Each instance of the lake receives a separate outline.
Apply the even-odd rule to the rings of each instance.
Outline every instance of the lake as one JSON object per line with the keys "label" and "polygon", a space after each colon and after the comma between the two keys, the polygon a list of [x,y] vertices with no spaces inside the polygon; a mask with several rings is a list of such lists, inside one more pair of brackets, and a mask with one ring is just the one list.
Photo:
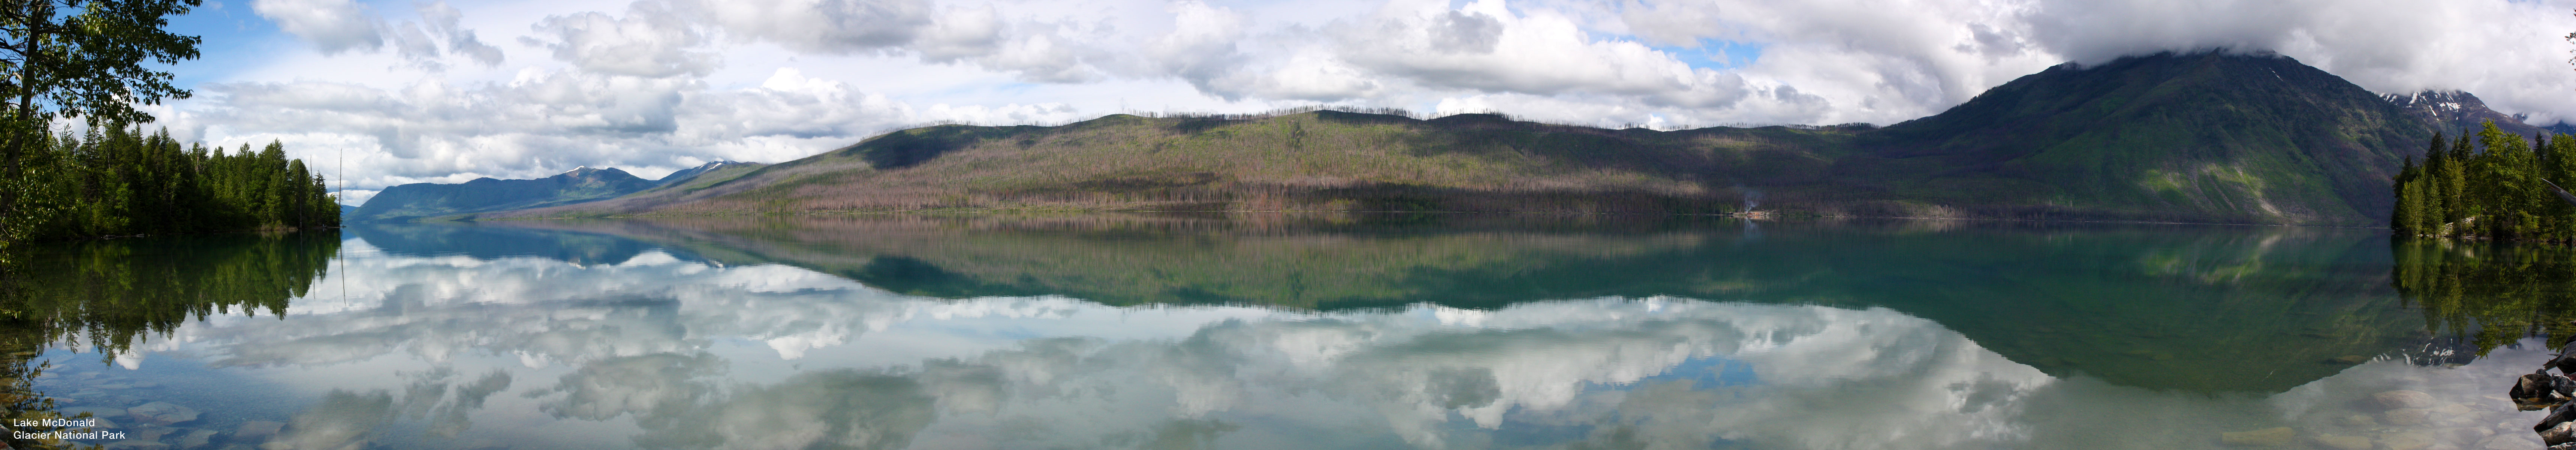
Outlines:
{"label": "lake", "polygon": [[1434,448],[2061,449],[2280,448],[2475,449],[2540,447],[2529,428],[2545,413],[2516,411],[2502,393],[2568,338],[2576,252],[2557,246],[2390,239],[2385,230],[2137,224],[1474,214],[1350,215],[852,215],[376,225],[322,233],[194,236],[45,244],[24,250],[7,309],[44,320],[0,335],[8,383],[41,395],[9,398],[11,417],[88,414],[105,421],[89,428],[123,436],[72,442],[175,449]]}

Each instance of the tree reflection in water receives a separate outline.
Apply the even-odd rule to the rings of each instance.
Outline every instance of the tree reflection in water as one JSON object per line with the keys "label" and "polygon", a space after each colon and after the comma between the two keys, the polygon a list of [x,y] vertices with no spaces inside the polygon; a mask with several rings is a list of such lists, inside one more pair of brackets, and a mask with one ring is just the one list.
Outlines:
{"label": "tree reflection in water", "polygon": [[[2445,362],[2463,363],[2499,347],[2515,346],[2522,338],[2541,337],[2554,349],[2576,338],[2576,273],[2576,248],[2560,245],[2506,243],[2441,239],[2397,238],[2392,244],[2391,284],[2409,306],[2420,307],[2426,319],[2427,332],[2454,340],[2459,351]],[[2428,353],[2441,354],[2440,348]]]}
{"label": "tree reflection in water", "polygon": [[[2466,362],[2500,347],[2515,346],[2529,338],[2539,338],[2550,348],[2566,347],[2576,332],[2576,267],[2576,248],[2560,245],[2398,237],[2393,242],[2392,284],[2410,304],[2423,308],[2431,332],[2449,335],[2456,348],[2448,361]],[[2521,410],[2538,410],[2546,405],[2551,414],[2533,427],[2549,445],[2570,442],[2570,429],[2554,426],[2563,424],[2576,410],[2552,397],[2572,382],[2565,379],[2567,365],[2560,365],[2561,373],[2550,375],[2547,369],[2520,377],[2513,385],[2496,388],[2510,391]]]}
{"label": "tree reflection in water", "polygon": [[[52,364],[38,358],[50,346],[68,346],[94,351],[110,362],[154,336],[164,336],[189,320],[230,313],[282,315],[289,298],[304,295],[337,254],[340,241],[336,232],[300,232],[296,233],[248,233],[15,245],[0,276],[0,409],[0,419],[25,421],[68,417],[58,412],[59,401],[36,388],[34,380],[46,376]],[[0,436],[10,449],[61,448],[63,441],[51,439],[21,439],[12,434]],[[11,427],[19,433],[81,431],[81,427]]]}

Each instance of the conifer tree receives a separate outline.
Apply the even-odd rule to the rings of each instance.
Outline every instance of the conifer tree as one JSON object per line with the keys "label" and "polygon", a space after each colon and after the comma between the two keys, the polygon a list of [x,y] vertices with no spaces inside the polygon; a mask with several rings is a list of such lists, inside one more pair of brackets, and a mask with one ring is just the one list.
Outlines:
{"label": "conifer tree", "polygon": [[2487,235],[2502,238],[2515,238],[2527,231],[2534,218],[2531,214],[2533,193],[2544,191],[2532,177],[2536,167],[2530,145],[2519,135],[2501,131],[2492,121],[2487,121],[2476,135],[2483,151],[2477,159],[2472,176],[2476,181],[2472,195],[2476,196],[2482,219],[2478,225],[2487,230]]}
{"label": "conifer tree", "polygon": [[2426,219],[2430,212],[2428,207],[2432,205],[2432,195],[2427,195],[2427,188],[2432,188],[2432,177],[2425,177],[2420,166],[2413,180],[2406,180],[2406,197],[2401,202],[2401,208],[2406,208],[2406,224],[2409,224],[2409,229],[2403,229],[2403,234],[2432,234],[2433,229],[2428,226],[2440,226],[2432,223],[2432,219]]}
{"label": "conifer tree", "polygon": [[2576,194],[2560,195],[2565,182],[2576,182],[2576,136],[2543,134],[2529,137],[2504,132],[2491,121],[2470,134],[2447,140],[2438,131],[2420,162],[2408,156],[2390,182],[2395,199],[2390,225],[2398,234],[2467,236],[2530,241],[2576,242]]}
{"label": "conifer tree", "polygon": [[[2576,151],[2576,136],[2550,136],[2550,155],[2540,166],[2540,178],[2563,188],[2576,178],[2576,157],[2571,157]],[[2564,201],[2544,201],[2549,195],[2543,195],[2543,211],[2547,211],[2550,218],[2550,239],[2556,239],[2560,242],[2576,242],[2576,206],[2570,206]]]}
{"label": "conifer tree", "polygon": [[2392,180],[2391,187],[2396,200],[2390,220],[2390,227],[2401,235],[2413,234],[2420,217],[2414,206],[2420,202],[2417,195],[2411,195],[2409,191],[2420,174],[2420,168],[2416,165],[2414,157],[2410,155],[2403,158],[2400,171]]}
{"label": "conifer tree", "polygon": [[2438,131],[2426,150],[2425,161],[2419,172],[2419,189],[2412,191],[2421,207],[2417,214],[2419,222],[2415,226],[2418,234],[2436,234],[2443,223],[2447,223],[2444,197],[2440,194],[2445,192],[2444,175],[2450,162],[2446,156],[2447,140]]}
{"label": "conifer tree", "polygon": [[2466,187],[2468,175],[2467,167],[2471,162],[2471,153],[2470,135],[2464,134],[2457,137],[2445,157],[2447,163],[2440,174],[2441,190],[2438,194],[2444,207],[2443,222],[2453,225],[2452,232],[2457,233],[2468,233],[2462,221],[2475,214],[2474,205],[2470,203]]}
{"label": "conifer tree", "polygon": [[64,212],[32,224],[30,239],[337,226],[336,200],[327,193],[327,183],[302,160],[286,160],[282,143],[274,143],[257,153],[245,144],[237,153],[199,146],[183,147],[164,130],[147,134],[134,127],[94,127],[78,136],[58,133],[45,150],[31,152],[28,167],[37,185],[59,192],[43,201],[64,206]]}

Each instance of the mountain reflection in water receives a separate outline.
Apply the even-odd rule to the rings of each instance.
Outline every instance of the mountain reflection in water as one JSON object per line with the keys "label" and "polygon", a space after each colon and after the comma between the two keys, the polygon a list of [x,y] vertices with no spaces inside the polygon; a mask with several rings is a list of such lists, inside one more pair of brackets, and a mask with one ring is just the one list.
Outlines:
{"label": "mountain reflection in water", "polygon": [[[336,250],[339,259],[281,265],[289,271],[329,265],[321,279],[273,294],[284,315],[148,302],[32,302],[64,316],[115,315],[194,319],[60,335],[44,358],[59,364],[32,384],[73,411],[104,412],[160,400],[206,412],[197,421],[123,426],[166,428],[172,437],[212,429],[211,446],[430,448],[2219,448],[2221,433],[2289,426],[2298,440],[2357,435],[2367,442],[2479,446],[2533,420],[2485,397],[2540,358],[2513,339],[2471,339],[2488,357],[2457,368],[2409,363],[2471,360],[2440,355],[2479,330],[2393,290],[2388,238],[2367,230],[1954,222],[1763,222],[1452,215],[1446,216],[875,216],[530,222],[480,226],[412,225],[349,229],[351,241],[273,240],[269,254]],[[2402,389],[2432,393],[2440,415],[2406,416],[2372,404],[2371,394]],[[70,271],[48,275],[40,264],[30,278],[175,276],[213,281],[251,274]],[[187,239],[98,242],[152,250]],[[24,299],[69,298],[35,282]],[[285,424],[275,435],[253,436],[259,421]]]}

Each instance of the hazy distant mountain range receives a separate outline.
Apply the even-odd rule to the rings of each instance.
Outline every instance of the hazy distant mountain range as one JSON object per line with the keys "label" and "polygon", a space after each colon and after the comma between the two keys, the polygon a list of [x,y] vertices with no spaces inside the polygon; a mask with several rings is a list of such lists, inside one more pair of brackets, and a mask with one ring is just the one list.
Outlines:
{"label": "hazy distant mountain range", "polygon": [[530,180],[507,180],[480,178],[459,184],[416,183],[389,187],[361,206],[346,210],[343,222],[388,221],[404,221],[424,218],[563,205],[612,198],[694,178],[706,173],[731,168],[759,166],[763,164],[728,161],[718,161],[675,172],[659,180],[646,180],[615,168],[600,169],[581,167],[554,176]]}
{"label": "hazy distant mountain range", "polygon": [[2546,131],[2489,109],[2473,95],[2456,91],[2385,97],[2287,57],[2206,52],[2130,57],[2091,67],[2063,65],[2004,84],[1940,114],[1889,126],[1710,128],[1674,131],[1620,130],[1523,122],[1485,113],[1426,119],[1327,110],[1274,116],[1149,118],[1122,114],[1056,127],[943,125],[898,131],[779,165],[722,165],[657,185],[570,173],[539,180],[476,180],[465,185],[399,185],[371,200],[358,217],[540,218],[639,215],[933,210],[1259,210],[1709,213],[1750,208],[1838,215],[2139,220],[2237,223],[2367,225],[2382,223],[2390,210],[2388,181],[2403,155],[2419,154],[2436,130],[2451,135],[2489,120],[2522,135]]}

